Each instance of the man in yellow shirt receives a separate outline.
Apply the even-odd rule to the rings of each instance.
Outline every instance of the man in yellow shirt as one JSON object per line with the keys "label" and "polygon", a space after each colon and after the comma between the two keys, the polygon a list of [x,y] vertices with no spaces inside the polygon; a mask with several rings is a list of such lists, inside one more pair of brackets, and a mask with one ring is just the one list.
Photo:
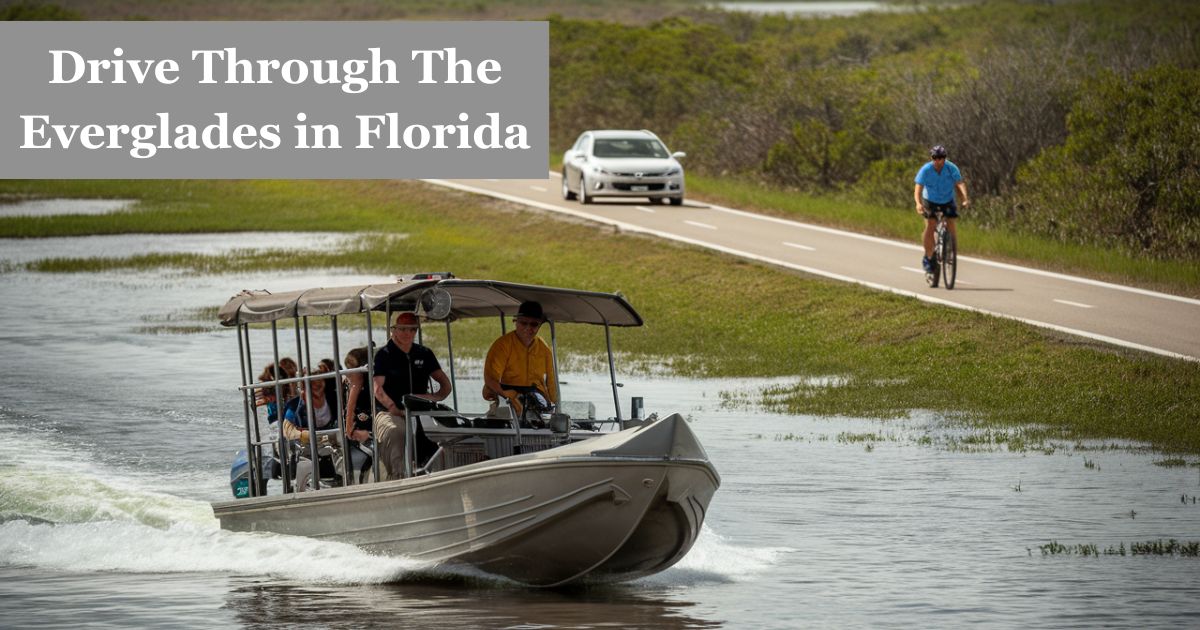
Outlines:
{"label": "man in yellow shirt", "polygon": [[558,390],[554,372],[552,352],[545,342],[537,334],[545,319],[542,307],[539,302],[527,301],[520,305],[514,321],[515,329],[497,339],[488,351],[484,367],[484,399],[494,401],[501,395],[508,399],[517,413],[521,414],[523,409],[518,400],[519,394],[535,389],[552,404],[557,401]]}

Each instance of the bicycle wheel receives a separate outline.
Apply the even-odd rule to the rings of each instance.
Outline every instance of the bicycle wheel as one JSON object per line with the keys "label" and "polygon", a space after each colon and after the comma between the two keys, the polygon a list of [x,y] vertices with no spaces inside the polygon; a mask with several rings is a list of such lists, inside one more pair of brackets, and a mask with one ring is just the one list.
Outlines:
{"label": "bicycle wheel", "polygon": [[945,288],[950,291],[954,288],[956,279],[956,242],[955,235],[947,230],[941,243],[941,249],[939,258],[941,259],[941,270]]}

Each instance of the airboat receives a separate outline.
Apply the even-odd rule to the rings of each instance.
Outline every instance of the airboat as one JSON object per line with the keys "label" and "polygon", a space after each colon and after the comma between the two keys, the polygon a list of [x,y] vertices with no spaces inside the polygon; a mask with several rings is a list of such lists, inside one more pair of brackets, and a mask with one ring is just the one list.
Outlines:
{"label": "airboat", "polygon": [[[465,568],[536,587],[630,580],[664,570],[680,560],[695,543],[720,478],[695,434],[679,414],[644,416],[639,398],[632,399],[630,417],[622,416],[610,329],[641,326],[644,320],[621,295],[487,280],[461,279],[444,273],[403,276],[393,283],[273,293],[249,290],[232,298],[219,312],[220,323],[238,330],[246,443],[231,471],[232,500],[212,504],[222,528],[235,531],[269,532],[351,543],[373,553],[402,556],[428,562],[431,568]],[[317,440],[290,443],[271,427],[282,420],[282,404],[273,418],[261,418],[255,395],[330,375],[310,373],[253,382],[251,337],[261,345],[269,327],[271,360],[279,365],[281,337],[292,337],[303,364],[311,364],[310,318],[328,318],[334,357],[340,357],[338,318],[354,317],[364,325],[371,358],[363,367],[334,366],[333,378],[360,371],[372,383],[373,339],[380,315],[389,323],[396,312],[416,312],[429,327],[444,325],[453,404],[409,404],[404,419],[407,445],[403,478],[379,481],[379,461],[372,444],[369,470],[354,470],[349,457],[342,457],[330,478],[317,474],[303,493],[291,482],[297,460],[318,461]],[[497,318],[501,334],[522,301],[540,301],[546,314],[555,372],[558,368],[558,326],[567,325],[603,326],[614,415],[597,419],[594,401],[566,401],[550,409],[517,411],[506,406],[479,413],[460,413],[452,339],[454,323],[476,318]],[[340,441],[341,452],[356,446],[347,437],[340,417],[337,428],[328,430],[325,441]],[[437,449],[425,458],[411,439],[420,431]],[[279,477],[281,489],[271,495],[267,481]],[[338,409],[344,409],[341,388],[337,388]]]}

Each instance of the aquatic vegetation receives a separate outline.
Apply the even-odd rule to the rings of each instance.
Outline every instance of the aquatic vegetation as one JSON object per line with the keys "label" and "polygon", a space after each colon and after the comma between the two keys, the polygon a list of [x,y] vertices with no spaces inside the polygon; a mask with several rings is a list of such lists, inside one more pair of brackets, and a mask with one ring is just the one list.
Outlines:
{"label": "aquatic vegetation", "polygon": [[141,334],[155,334],[179,335],[207,333],[222,329],[217,320],[215,307],[206,307],[198,309],[187,309],[171,311],[164,314],[144,314],[137,318],[145,324],[135,328],[134,332]]}
{"label": "aquatic vegetation", "polygon": [[185,335],[212,332],[221,328],[216,324],[211,325],[163,324],[152,326],[143,326],[135,328],[134,332],[138,334],[169,335]]}
{"label": "aquatic vegetation", "polygon": [[1109,546],[1102,550],[1095,544],[1083,544],[1065,545],[1055,541],[1038,546],[1043,556],[1064,555],[1095,556],[1115,556],[1138,555],[1200,557],[1200,541],[1181,541],[1174,539],[1165,540],[1160,539],[1152,541],[1131,543],[1127,549],[1124,541],[1115,546]]}
{"label": "aquatic vegetation", "polygon": [[884,435],[871,432],[863,433],[841,432],[836,437],[837,442],[844,444],[866,442],[870,443],[887,441],[894,442],[899,442],[900,438],[894,434],[890,434]]}
{"label": "aquatic vegetation", "polygon": [[[1152,463],[1157,466],[1168,468],[1184,467],[1190,465],[1184,458],[1166,458],[1168,459],[1159,460]],[[1193,465],[1198,465],[1194,463]]]}

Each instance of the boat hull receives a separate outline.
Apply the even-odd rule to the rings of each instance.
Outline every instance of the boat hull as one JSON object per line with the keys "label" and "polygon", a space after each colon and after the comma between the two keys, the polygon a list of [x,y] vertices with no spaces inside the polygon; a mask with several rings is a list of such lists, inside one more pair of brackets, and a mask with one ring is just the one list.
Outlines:
{"label": "boat hull", "polygon": [[375,553],[406,556],[440,565],[464,565],[530,585],[554,586],[576,581],[621,581],[661,571],[678,561],[694,544],[719,478],[694,436],[677,415],[658,423],[554,449],[480,463],[410,479],[276,497],[260,497],[213,505],[223,528],[238,531],[266,531],[353,543]]}

